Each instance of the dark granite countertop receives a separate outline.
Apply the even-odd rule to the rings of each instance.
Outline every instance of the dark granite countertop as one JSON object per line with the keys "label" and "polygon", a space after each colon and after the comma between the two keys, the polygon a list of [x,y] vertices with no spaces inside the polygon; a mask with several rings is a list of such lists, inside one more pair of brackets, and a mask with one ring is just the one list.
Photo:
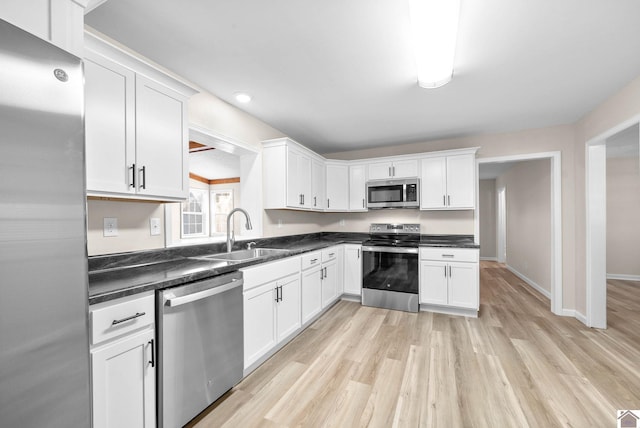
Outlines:
{"label": "dark granite countertop", "polygon": [[[322,232],[318,233],[238,241],[234,246],[234,250],[245,249],[247,242],[256,242],[256,247],[288,249],[288,252],[238,263],[230,263],[223,261],[213,261],[190,258],[194,257],[225,252],[226,243],[207,244],[89,257],[89,304],[95,304],[142,292],[167,288],[220,275],[253,265],[293,256],[339,244],[348,243],[360,244],[370,236],[365,233],[342,233]],[[480,248],[473,242],[473,235],[422,235],[420,246],[471,248]]]}

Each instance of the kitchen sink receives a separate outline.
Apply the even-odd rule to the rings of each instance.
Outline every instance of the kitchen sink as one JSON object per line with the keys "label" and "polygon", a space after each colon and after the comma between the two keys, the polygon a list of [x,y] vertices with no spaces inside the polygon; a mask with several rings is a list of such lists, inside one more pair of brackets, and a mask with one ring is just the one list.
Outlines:
{"label": "kitchen sink", "polygon": [[285,254],[291,251],[284,249],[260,248],[255,248],[253,249],[239,250],[226,253],[219,253],[210,255],[190,257],[190,258],[205,260],[220,261],[236,262],[237,263],[250,260],[277,255]]}

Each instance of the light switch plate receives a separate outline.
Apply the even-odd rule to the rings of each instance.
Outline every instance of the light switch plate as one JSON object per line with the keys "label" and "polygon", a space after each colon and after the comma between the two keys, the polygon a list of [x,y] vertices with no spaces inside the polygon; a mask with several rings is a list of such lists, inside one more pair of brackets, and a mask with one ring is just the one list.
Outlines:
{"label": "light switch plate", "polygon": [[103,236],[106,237],[111,237],[118,236],[118,225],[117,218],[104,218],[103,229]]}
{"label": "light switch plate", "polygon": [[161,227],[160,218],[150,218],[150,235],[153,236],[160,235],[161,233]]}

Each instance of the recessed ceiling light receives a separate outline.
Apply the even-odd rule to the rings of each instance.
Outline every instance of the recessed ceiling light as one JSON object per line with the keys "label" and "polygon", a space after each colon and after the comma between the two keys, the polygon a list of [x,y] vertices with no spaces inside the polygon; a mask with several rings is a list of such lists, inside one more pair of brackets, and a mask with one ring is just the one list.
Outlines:
{"label": "recessed ceiling light", "polygon": [[234,94],[237,101],[241,103],[248,103],[250,102],[252,98],[249,94],[242,92],[237,92]]}

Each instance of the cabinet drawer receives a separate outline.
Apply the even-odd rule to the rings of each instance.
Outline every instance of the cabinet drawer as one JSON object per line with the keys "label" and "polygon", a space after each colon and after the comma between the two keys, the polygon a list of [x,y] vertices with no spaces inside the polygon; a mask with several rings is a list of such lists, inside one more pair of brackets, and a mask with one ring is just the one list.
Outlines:
{"label": "cabinet drawer", "polygon": [[301,257],[302,261],[302,270],[305,270],[311,267],[320,265],[322,260],[320,251],[317,251],[305,254],[304,253]]}
{"label": "cabinet drawer", "polygon": [[423,260],[449,261],[468,262],[479,262],[479,251],[476,249],[444,248],[427,247],[429,248],[422,247],[420,250],[420,259]]}
{"label": "cabinet drawer", "polygon": [[331,247],[326,249],[322,250],[322,261],[323,263],[336,259],[337,253],[337,247]]}
{"label": "cabinet drawer", "polygon": [[149,294],[138,295],[121,299],[111,302],[95,305],[90,308],[91,336],[91,344],[96,345],[106,340],[114,338],[145,327],[154,323],[155,319],[155,302],[154,293]]}
{"label": "cabinet drawer", "polygon": [[243,269],[239,269],[243,272],[244,283],[243,292],[265,283],[274,281],[292,274],[299,274],[301,267],[301,261],[299,256],[296,256],[265,263]]}

